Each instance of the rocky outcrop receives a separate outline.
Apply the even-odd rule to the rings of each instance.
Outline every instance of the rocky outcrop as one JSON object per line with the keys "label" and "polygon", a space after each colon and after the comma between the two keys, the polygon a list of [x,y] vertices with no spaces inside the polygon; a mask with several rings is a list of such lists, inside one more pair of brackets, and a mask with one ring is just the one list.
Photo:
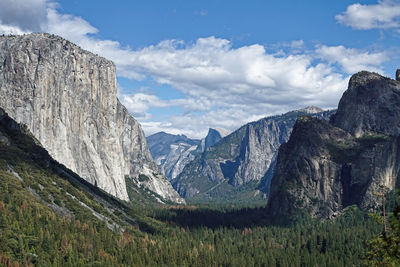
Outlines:
{"label": "rocky outcrop", "polygon": [[210,147],[216,143],[224,137],[228,135],[229,133],[227,130],[219,128],[217,129],[209,128],[209,130],[207,136],[203,139],[202,140],[201,148],[201,152],[203,152],[209,147]]}
{"label": "rocky outcrop", "polygon": [[175,179],[182,171],[187,164],[194,159],[196,155],[205,151],[209,147],[215,144],[229,133],[226,129],[216,129],[210,128],[206,137],[201,140],[191,139],[188,138],[184,135],[174,135],[163,132],[160,132],[147,137],[150,153],[160,168],[163,173],[167,176],[169,180]]}
{"label": "rocky outcrop", "polygon": [[383,77],[375,73],[361,72],[354,75],[350,80],[348,89],[343,95],[336,114],[331,117],[331,122],[305,117],[298,118],[288,142],[282,145],[279,151],[275,175],[272,181],[268,210],[272,216],[277,217],[295,213],[300,210],[306,211],[315,217],[330,218],[334,217],[349,205],[356,205],[365,210],[375,210],[382,204],[381,195],[395,188],[398,183],[398,178],[400,171],[400,139],[398,129],[399,122],[400,90],[400,82]]}
{"label": "rocky outcrop", "polygon": [[148,181],[143,185],[167,200],[182,201],[163,175],[159,174],[157,166],[153,161],[147,147],[145,137],[139,124],[118,101],[117,92],[115,66],[112,62],[84,50],[62,38],[47,34],[28,34],[30,35],[0,37],[0,105],[15,120],[26,125],[35,136],[49,152],[52,157],[72,170],[91,183],[124,200],[129,200],[124,178],[136,179],[141,174],[148,176]]}
{"label": "rocky outcrop", "polygon": [[200,140],[189,139],[184,135],[174,135],[163,132],[160,132],[147,137],[147,141],[151,155],[161,170],[170,180],[175,178],[176,176],[180,174],[184,167],[187,163],[194,159],[197,149],[200,144]]}
{"label": "rocky outcrop", "polygon": [[[183,171],[176,179],[172,181],[174,188],[176,188],[180,195],[186,198],[194,198],[202,200],[223,199],[229,198],[233,201],[248,201],[265,197],[264,193],[268,193],[270,181],[275,163],[276,156],[279,146],[288,140],[293,126],[298,116],[313,112],[308,110],[290,112],[280,116],[275,116],[262,119],[258,121],[247,124],[224,138],[214,145],[210,147],[203,153],[198,155],[193,161],[186,165]],[[329,118],[331,112],[323,112],[315,115],[323,117]]]}
{"label": "rocky outcrop", "polygon": [[332,124],[347,131],[356,137],[359,137],[370,131],[372,132],[381,133],[392,135],[396,135],[400,134],[400,82],[381,76],[379,74],[363,71],[352,76],[349,82],[349,86],[340,101],[337,112],[332,118]]}
{"label": "rocky outcrop", "polygon": [[322,111],[324,110],[320,108],[315,106],[308,106],[304,108],[299,110],[299,112],[302,112],[308,114],[312,114],[324,112]]}

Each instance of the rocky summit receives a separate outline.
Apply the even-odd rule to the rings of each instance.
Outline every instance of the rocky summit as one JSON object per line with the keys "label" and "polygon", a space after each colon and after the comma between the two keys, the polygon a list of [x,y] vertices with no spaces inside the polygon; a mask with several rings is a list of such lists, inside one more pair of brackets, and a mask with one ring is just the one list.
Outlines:
{"label": "rocky summit", "polygon": [[191,139],[183,135],[176,135],[160,132],[147,137],[147,141],[151,155],[158,165],[163,173],[167,176],[169,180],[175,179],[182,171],[187,164],[194,159],[196,155],[205,151],[209,147],[215,144],[229,133],[227,130],[221,128],[217,129],[209,128],[207,136],[201,140]]}
{"label": "rocky summit", "polygon": [[339,103],[338,109],[331,121],[334,126],[344,129],[356,137],[359,137],[369,132],[369,131],[391,135],[400,135],[400,85],[399,81],[393,80],[382,76],[378,74],[364,71],[356,74],[351,77],[348,88],[345,92]]}
{"label": "rocky summit", "polygon": [[302,110],[289,112],[282,115],[264,118],[258,121],[247,124],[225,137],[202,153],[198,154],[195,159],[186,165],[182,172],[172,183],[181,196],[197,201],[203,202],[214,201],[239,203],[240,202],[250,202],[259,200],[263,202],[268,194],[270,182],[273,175],[277,152],[280,145],[288,140],[294,124],[298,116],[309,114],[328,119],[332,112],[330,111],[317,113],[313,114],[314,111],[319,112],[318,108],[311,108]]}
{"label": "rocky summit", "polygon": [[400,82],[372,73],[363,71],[352,76],[347,90],[340,101],[336,114],[332,116],[330,122],[308,117],[301,117],[297,121],[289,141],[280,147],[278,157],[275,175],[272,181],[268,210],[271,215],[277,217],[285,216],[303,210],[315,217],[330,218],[335,217],[345,208],[351,205],[356,205],[364,210],[375,210],[382,205],[381,196],[399,186],[398,176],[400,171],[400,134],[399,130]]}
{"label": "rocky summit", "polygon": [[197,149],[201,142],[200,140],[191,139],[183,135],[176,135],[170,134],[163,132],[158,133],[154,134],[147,137],[147,141],[149,148],[151,154],[156,163],[158,164],[162,172],[170,179],[174,179],[182,170],[187,163],[194,159]]}
{"label": "rocky summit", "polygon": [[0,36],[0,106],[15,120],[26,125],[33,134],[48,151],[53,158],[63,164],[89,182],[124,200],[129,200],[126,185],[126,179],[131,179],[137,186],[146,188],[154,192],[163,199],[178,202],[182,200],[164,176],[160,173],[148,150],[145,137],[140,125],[117,99],[116,68],[112,62],[86,51],[64,39],[53,35],[39,33],[19,36]]}
{"label": "rocky summit", "polygon": [[203,139],[202,140],[201,144],[200,151],[203,152],[208,148],[212,146],[224,137],[228,135],[230,133],[226,130],[221,128],[216,129],[210,128],[209,129],[207,136]]}

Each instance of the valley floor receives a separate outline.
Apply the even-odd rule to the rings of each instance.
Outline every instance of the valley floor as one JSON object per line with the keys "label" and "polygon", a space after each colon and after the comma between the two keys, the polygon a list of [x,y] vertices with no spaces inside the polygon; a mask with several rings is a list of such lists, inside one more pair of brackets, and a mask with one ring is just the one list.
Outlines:
{"label": "valley floor", "polygon": [[367,242],[382,230],[382,226],[367,214],[353,207],[348,208],[345,214],[333,221],[320,221],[305,217],[299,217],[292,221],[283,220],[271,222],[264,207],[242,208],[227,208],[208,206],[163,206],[159,204],[150,204],[149,200],[139,198],[131,203],[121,202],[94,187],[72,178],[73,174],[65,175],[69,171],[51,160],[44,150],[37,146],[30,136],[22,132],[4,132],[15,137],[12,145],[0,144],[0,266],[267,266],[359,266],[363,264],[368,247]]}
{"label": "valley floor", "polygon": [[30,194],[22,190],[23,186],[18,179],[3,171],[0,176],[2,184],[0,198],[0,265],[7,266],[139,266],[361,266],[367,250],[367,241],[380,232],[381,226],[366,214],[351,207],[345,214],[334,222],[328,221],[322,222],[304,218],[302,223],[286,226],[278,226],[269,224],[262,208],[231,210],[192,208],[159,208],[152,209],[132,208],[128,213],[138,221],[133,226],[123,225],[124,229],[110,230],[105,222],[95,218],[90,214],[81,212],[78,206],[74,218],[61,217]]}

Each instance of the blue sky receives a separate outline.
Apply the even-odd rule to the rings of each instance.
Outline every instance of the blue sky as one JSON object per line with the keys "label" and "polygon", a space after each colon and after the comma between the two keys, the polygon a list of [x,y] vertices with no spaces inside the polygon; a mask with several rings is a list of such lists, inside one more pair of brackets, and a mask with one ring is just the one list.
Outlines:
{"label": "blue sky", "polygon": [[161,130],[172,133],[182,133],[199,139],[205,135],[209,127],[225,128],[231,131],[250,121],[314,104],[323,108],[334,108],[346,88],[349,77],[354,73],[361,70],[375,71],[393,78],[396,67],[400,69],[400,1],[385,0],[379,1],[260,1],[107,1],[71,0],[67,1],[31,0],[0,0],[0,33],[24,33],[40,31],[55,33],[78,44],[84,48],[110,59],[116,62],[120,100],[139,121],[147,135]]}

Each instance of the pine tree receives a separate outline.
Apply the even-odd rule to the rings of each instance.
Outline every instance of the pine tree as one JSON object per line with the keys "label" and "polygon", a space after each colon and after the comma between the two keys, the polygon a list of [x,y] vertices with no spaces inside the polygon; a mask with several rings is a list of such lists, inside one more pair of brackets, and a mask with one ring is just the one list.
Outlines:
{"label": "pine tree", "polygon": [[[395,209],[392,215],[389,220],[390,224],[390,228],[382,233],[377,237],[370,241],[369,245],[370,249],[367,255],[368,265],[371,266],[400,266],[400,205],[395,208]],[[400,198],[400,190],[398,193],[398,198]]]}

